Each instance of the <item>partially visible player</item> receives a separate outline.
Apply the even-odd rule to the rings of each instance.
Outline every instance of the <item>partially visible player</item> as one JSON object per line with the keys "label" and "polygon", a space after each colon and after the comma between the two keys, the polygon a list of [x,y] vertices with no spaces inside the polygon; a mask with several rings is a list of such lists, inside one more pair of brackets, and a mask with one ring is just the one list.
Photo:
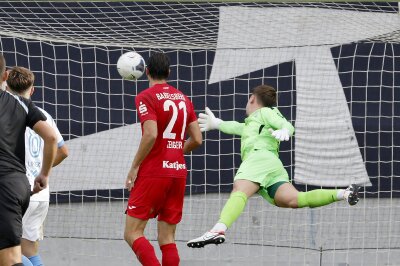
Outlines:
{"label": "partially visible player", "polygon": [[359,201],[358,194],[359,186],[353,184],[346,189],[318,189],[306,192],[300,192],[290,183],[288,174],[279,158],[278,154],[280,141],[287,141],[294,132],[294,128],[291,123],[287,121],[276,107],[276,90],[268,85],[261,85],[254,88],[253,92],[248,101],[246,108],[247,117],[243,123],[232,121],[223,121],[215,117],[211,110],[206,107],[206,114],[199,114],[199,120],[201,131],[216,129],[228,134],[233,134],[241,136],[241,154],[242,162],[234,179],[233,190],[220,215],[220,219],[210,231],[199,237],[188,241],[187,246],[194,248],[198,248],[208,244],[219,244],[225,242],[225,232],[242,213],[249,198],[257,192],[272,204],[281,207],[287,208],[320,207],[341,200],[346,199],[351,206]]}
{"label": "partially visible player", "polygon": [[[144,230],[149,219],[158,217],[158,241],[162,254],[162,265],[178,266],[180,260],[175,242],[175,234],[176,226],[181,220],[187,173],[184,154],[190,152],[201,144],[202,137],[192,103],[183,93],[166,82],[170,72],[169,58],[163,53],[153,53],[148,60],[146,74],[149,80],[150,87],[136,96],[136,106],[142,127],[142,138],[126,180],[126,187],[131,191],[126,212],[126,220],[124,238],[136,255],[142,265],[160,265],[152,245],[144,236]],[[191,137],[185,141],[186,133]]]}
{"label": "partially visible player", "polygon": [[[21,242],[22,253],[30,260],[33,266],[38,266],[43,265],[38,250],[39,240],[43,240],[43,225],[48,211],[50,194],[48,186],[38,193],[31,196],[29,206],[23,218],[23,230]],[[27,127],[25,134],[25,164],[29,181],[32,189],[34,185],[34,179],[39,173],[42,166],[43,154],[43,141],[37,133]],[[21,67],[13,67],[9,73],[7,81],[7,87],[10,92],[29,100],[34,92],[34,74],[28,69]],[[57,136],[57,145],[58,147],[55,159],[53,163],[53,167],[62,162],[68,155],[68,150],[60,133],[52,117],[47,112],[40,108],[38,108],[47,118],[46,122],[53,128]]]}
{"label": "partially visible player", "polygon": [[[46,118],[34,104],[29,100],[2,90],[0,90],[0,214],[0,265],[22,265],[20,241],[22,234],[22,218],[25,212],[28,207],[31,191],[30,185],[26,176],[25,159],[25,140],[24,136],[26,127],[32,128],[44,141],[44,152],[42,167],[35,181],[33,192],[36,193],[47,187],[48,179],[56,153],[56,135],[53,129],[45,122]],[[5,66],[5,58],[0,54],[0,76],[4,78]]]}
{"label": "partially visible player", "polygon": [[[8,73],[5,69],[4,71],[0,81],[1,82],[0,86],[0,90],[5,91],[6,91],[7,87],[7,83]],[[28,258],[23,255],[22,256],[22,264],[25,266],[31,266],[32,264],[29,260]]]}

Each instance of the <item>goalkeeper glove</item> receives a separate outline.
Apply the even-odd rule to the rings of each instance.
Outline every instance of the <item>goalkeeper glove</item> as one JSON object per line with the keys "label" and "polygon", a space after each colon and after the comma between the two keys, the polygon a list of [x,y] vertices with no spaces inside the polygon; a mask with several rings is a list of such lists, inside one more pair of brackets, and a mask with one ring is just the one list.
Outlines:
{"label": "goalkeeper glove", "polygon": [[205,115],[204,113],[200,113],[199,115],[198,122],[199,123],[200,131],[203,132],[215,129],[219,129],[219,126],[221,122],[224,122],[220,119],[215,117],[215,116],[211,110],[207,107],[205,109]]}
{"label": "goalkeeper glove", "polygon": [[274,130],[271,128],[270,127],[269,131],[273,137],[274,136],[277,140],[281,141],[285,141],[289,140],[290,136],[289,131],[288,129],[284,128],[278,130]]}

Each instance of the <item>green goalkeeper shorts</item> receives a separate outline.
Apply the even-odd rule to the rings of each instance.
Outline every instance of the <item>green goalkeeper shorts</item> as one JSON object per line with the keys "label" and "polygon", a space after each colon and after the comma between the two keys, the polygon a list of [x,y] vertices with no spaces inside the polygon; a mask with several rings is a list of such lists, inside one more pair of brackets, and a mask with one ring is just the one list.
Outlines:
{"label": "green goalkeeper shorts", "polygon": [[288,174],[279,158],[276,155],[269,151],[263,150],[257,150],[250,153],[247,157],[241,164],[234,179],[235,180],[248,180],[260,184],[260,189],[258,192],[261,196],[275,206],[275,203],[268,190],[272,186],[277,183],[284,183],[289,182],[289,178]]}

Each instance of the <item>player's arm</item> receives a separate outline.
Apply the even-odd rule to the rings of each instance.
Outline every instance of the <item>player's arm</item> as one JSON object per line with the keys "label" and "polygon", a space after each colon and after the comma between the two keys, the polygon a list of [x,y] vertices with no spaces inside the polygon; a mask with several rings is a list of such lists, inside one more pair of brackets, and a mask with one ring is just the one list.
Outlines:
{"label": "player's arm", "polygon": [[283,141],[288,140],[292,136],[294,132],[294,128],[292,124],[288,121],[286,119],[279,111],[279,110],[271,108],[263,108],[262,111],[262,116],[264,120],[267,125],[272,126],[269,130],[272,135],[278,140]]}
{"label": "player's arm", "polygon": [[33,130],[42,138],[44,142],[43,153],[43,159],[41,171],[39,175],[35,179],[35,183],[33,191],[34,193],[38,192],[47,187],[48,179],[56,154],[57,147],[56,142],[57,144],[56,137],[56,133],[48,123],[44,121],[39,121],[33,126]]}
{"label": "player's arm", "polygon": [[53,119],[51,119],[51,124],[53,128],[56,133],[57,139],[57,147],[58,147],[55,158],[53,163],[53,167],[57,166],[59,164],[65,159],[68,157],[69,153],[67,145],[66,145],[62,136],[60,132]]}
{"label": "player's arm", "polygon": [[158,133],[157,122],[153,120],[146,120],[143,124],[143,132],[139,147],[136,153],[126,180],[126,186],[130,191],[138,174],[139,167],[142,162],[146,157],[152,149],[157,137]]}
{"label": "player's arm", "polygon": [[193,121],[188,125],[186,130],[189,136],[189,138],[185,141],[183,149],[183,152],[186,154],[190,153],[193,150],[198,147],[202,144],[202,136],[199,125],[197,121]]}
{"label": "player's arm", "polygon": [[244,123],[240,123],[236,121],[222,121],[220,125],[219,126],[219,130],[227,134],[237,135],[241,136],[245,125]]}
{"label": "player's arm", "polygon": [[132,167],[134,168],[138,168],[147,155],[148,155],[152,148],[156,140],[158,133],[157,122],[153,120],[146,120],[143,124],[143,134],[136,154],[134,159],[132,163]]}
{"label": "player's arm", "polygon": [[227,134],[230,134],[237,135],[241,136],[243,131],[244,125],[244,123],[240,123],[235,121],[224,121],[216,117],[208,107],[206,107],[205,111],[205,115],[204,113],[200,113],[199,115],[199,119],[198,120],[201,132],[217,129]]}
{"label": "player's arm", "polygon": [[64,144],[62,146],[58,147],[55,158],[53,163],[53,167],[57,166],[59,164],[65,159],[67,158],[69,154],[68,147]]}

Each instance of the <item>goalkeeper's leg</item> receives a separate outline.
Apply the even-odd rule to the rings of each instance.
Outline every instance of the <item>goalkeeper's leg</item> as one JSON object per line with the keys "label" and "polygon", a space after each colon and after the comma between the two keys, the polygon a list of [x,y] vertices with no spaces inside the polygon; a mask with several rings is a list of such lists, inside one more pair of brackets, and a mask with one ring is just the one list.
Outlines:
{"label": "goalkeeper's leg", "polygon": [[211,244],[222,244],[225,240],[225,232],[241,214],[246,206],[247,200],[250,196],[254,195],[259,189],[259,185],[255,183],[248,180],[235,180],[233,190],[229,198],[221,212],[219,221],[214,226],[211,230],[199,237],[188,241],[187,246],[194,248],[200,248],[206,245]]}
{"label": "goalkeeper's leg", "polygon": [[313,190],[306,192],[300,192],[290,183],[284,183],[279,187],[274,196],[275,203],[278,207],[295,208],[301,208],[308,207],[312,208],[324,206],[340,200],[346,200],[350,205],[354,205],[359,201],[358,192],[360,187],[354,184],[350,186],[346,189],[319,189]]}

